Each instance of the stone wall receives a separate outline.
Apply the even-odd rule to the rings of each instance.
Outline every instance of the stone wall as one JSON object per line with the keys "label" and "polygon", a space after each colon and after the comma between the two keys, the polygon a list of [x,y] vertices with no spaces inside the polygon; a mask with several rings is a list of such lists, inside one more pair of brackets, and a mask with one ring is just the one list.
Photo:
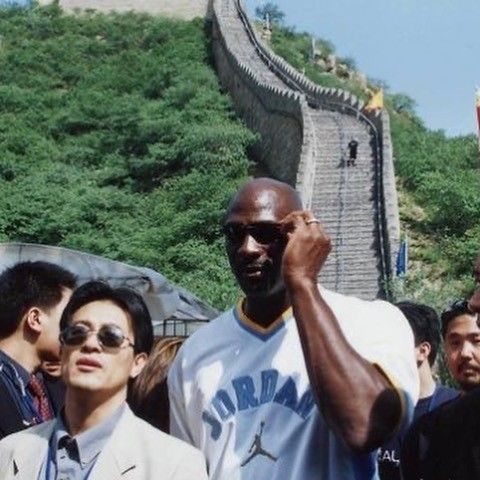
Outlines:
{"label": "stone wall", "polygon": [[[115,11],[122,12],[133,10],[141,12],[145,12],[190,20],[196,17],[208,17],[210,14],[210,6],[211,0],[60,0],[59,3],[62,8],[67,11],[72,11],[76,9],[94,9],[103,12]],[[51,3],[52,0],[39,0],[40,5]]]}
{"label": "stone wall", "polygon": [[[256,52],[285,84],[285,89],[271,86],[260,79],[254,71],[242,64],[229,47],[229,42],[239,41],[234,35],[229,35],[228,22],[223,25],[222,10],[222,0],[213,0],[213,39],[214,57],[221,82],[231,94],[238,112],[250,127],[262,135],[256,149],[257,158],[268,167],[274,176],[295,185],[300,192],[307,208],[312,197],[312,181],[315,169],[315,142],[311,142],[312,127],[307,105],[335,111],[353,116],[369,125],[377,147],[377,155],[381,175],[377,187],[379,194],[380,227],[387,264],[385,269],[391,274],[398,248],[400,235],[398,207],[388,113],[384,111],[379,115],[362,115],[364,103],[354,95],[341,89],[327,88],[316,85],[273,52],[261,40],[254,29],[250,27],[250,35]],[[241,0],[229,0],[235,4],[244,23],[249,23]]]}
{"label": "stone wall", "polygon": [[254,150],[255,157],[276,177],[294,185],[302,149],[303,129],[302,100],[300,94],[287,89],[283,90],[263,83],[252,70],[235,57],[229,45],[230,40],[226,26],[222,23],[222,19],[214,9],[212,30],[213,52],[218,75],[223,86],[231,95],[237,112],[251,129],[259,133],[261,137]]}
{"label": "stone wall", "polygon": [[[60,5],[67,11],[78,9],[94,9],[105,12],[113,10],[121,12],[132,10],[186,19],[205,17],[212,18],[213,52],[218,74],[222,84],[232,97],[237,111],[251,129],[259,133],[260,138],[254,149],[255,158],[267,168],[272,175],[295,186],[300,193],[306,207],[310,207],[313,191],[317,151],[313,138],[314,126],[310,117],[310,105],[351,115],[369,124],[378,147],[378,155],[382,177],[378,186],[382,200],[381,210],[384,214],[381,224],[384,234],[384,249],[389,259],[388,271],[394,263],[398,249],[400,233],[398,207],[388,113],[384,111],[379,115],[362,115],[363,102],[353,95],[340,89],[327,88],[316,85],[273,52],[262,41],[250,25],[241,0],[59,0]],[[222,17],[222,9],[226,4],[235,5],[243,21],[249,28],[249,33],[256,53],[283,82],[284,88],[270,85],[233,53],[232,42],[238,41]],[[51,0],[39,0],[40,4],[50,3]]]}
{"label": "stone wall", "polygon": [[387,243],[387,253],[390,259],[390,265],[393,272],[400,244],[400,221],[393,156],[393,149],[390,130],[390,119],[387,111],[383,109],[382,113],[366,115],[378,131],[380,143],[384,203],[384,227],[386,231]]}

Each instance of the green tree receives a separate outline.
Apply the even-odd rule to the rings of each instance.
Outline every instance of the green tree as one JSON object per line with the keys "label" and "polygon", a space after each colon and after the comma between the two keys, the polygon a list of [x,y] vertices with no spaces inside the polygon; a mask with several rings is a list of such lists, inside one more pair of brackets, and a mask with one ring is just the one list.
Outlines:
{"label": "green tree", "polygon": [[259,19],[264,20],[268,17],[269,21],[273,24],[279,25],[283,23],[285,16],[284,12],[273,2],[266,2],[260,6],[255,8],[255,14]]}
{"label": "green tree", "polygon": [[245,151],[257,140],[235,117],[229,98],[221,93],[216,75],[209,62],[210,46],[202,21],[184,22],[131,13],[105,15],[88,12],[78,16],[63,15],[57,4],[28,10],[14,9],[0,10],[2,45],[0,52],[0,176],[0,241],[20,241],[64,246],[159,270],[172,280],[218,308],[224,308],[236,299],[238,291],[228,267],[219,226],[230,196],[249,174],[250,164]]}
{"label": "green tree", "polygon": [[398,113],[407,113],[413,115],[415,114],[415,110],[417,105],[416,101],[406,94],[399,93],[389,95],[388,99],[393,109]]}

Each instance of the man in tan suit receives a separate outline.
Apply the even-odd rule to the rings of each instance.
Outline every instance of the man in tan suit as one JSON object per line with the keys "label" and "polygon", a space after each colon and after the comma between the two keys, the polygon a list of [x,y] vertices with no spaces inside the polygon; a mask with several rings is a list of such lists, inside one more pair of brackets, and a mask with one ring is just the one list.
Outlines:
{"label": "man in tan suit", "polygon": [[166,480],[207,480],[205,462],[201,453],[192,447],[159,431],[134,415],[126,405],[127,382],[139,374],[145,363],[153,341],[151,321],[147,308],[138,294],[125,288],[113,288],[101,282],[89,282],[75,291],[61,318],[61,344],[62,376],[66,385],[65,409],[56,419],[9,436],[0,441],[0,480],[25,480],[73,478],[84,480],[154,480],[160,477]]}

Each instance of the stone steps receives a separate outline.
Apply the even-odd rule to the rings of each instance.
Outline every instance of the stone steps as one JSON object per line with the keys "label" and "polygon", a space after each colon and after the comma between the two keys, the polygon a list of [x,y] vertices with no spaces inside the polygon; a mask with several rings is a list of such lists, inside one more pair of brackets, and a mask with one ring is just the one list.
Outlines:
{"label": "stone steps", "polygon": [[[313,213],[321,220],[332,240],[332,251],[318,278],[324,286],[344,293],[356,295],[370,300],[378,295],[380,287],[380,273],[378,269],[376,227],[376,205],[374,201],[374,166],[375,153],[371,136],[367,126],[354,117],[334,112],[308,107],[307,113],[314,125],[314,129],[308,138],[315,146],[316,162],[312,204]],[[231,0],[224,0],[222,4],[223,13],[226,17],[235,55],[254,72],[256,77],[269,85],[285,90],[289,90],[288,86],[270,70],[258,55],[249,38]],[[357,159],[355,167],[346,167],[345,162],[348,156],[348,144],[353,137],[359,142]]]}

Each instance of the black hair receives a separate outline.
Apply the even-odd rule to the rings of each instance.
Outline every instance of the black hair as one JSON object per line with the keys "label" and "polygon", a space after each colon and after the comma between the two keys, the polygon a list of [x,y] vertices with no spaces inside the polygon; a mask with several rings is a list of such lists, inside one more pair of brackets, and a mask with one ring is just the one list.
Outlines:
{"label": "black hair", "polygon": [[0,338],[5,338],[13,334],[19,326],[23,316],[31,307],[37,307],[46,310],[52,308],[61,302],[64,289],[75,289],[76,278],[72,273],[57,265],[42,261],[16,263],[1,273],[0,278]]}
{"label": "black hair", "polygon": [[461,299],[454,302],[446,309],[441,313],[442,333],[442,337],[445,338],[448,326],[453,320],[459,316],[466,314],[473,315],[473,312],[470,310],[467,299]]}
{"label": "black hair", "polygon": [[431,349],[428,359],[430,366],[433,366],[437,355],[440,343],[440,324],[437,312],[432,308],[426,305],[407,301],[397,302],[396,306],[400,309],[407,319],[412,329],[414,336],[416,346],[423,342],[429,342]]}
{"label": "black hair", "polygon": [[113,287],[106,283],[101,281],[91,281],[84,284],[75,290],[70,300],[65,308],[60,321],[60,329],[62,330],[69,324],[74,313],[86,304],[96,301],[108,300],[115,304],[129,315],[134,336],[134,353],[150,353],[153,343],[153,328],[150,313],[140,294],[130,288],[124,287]]}

